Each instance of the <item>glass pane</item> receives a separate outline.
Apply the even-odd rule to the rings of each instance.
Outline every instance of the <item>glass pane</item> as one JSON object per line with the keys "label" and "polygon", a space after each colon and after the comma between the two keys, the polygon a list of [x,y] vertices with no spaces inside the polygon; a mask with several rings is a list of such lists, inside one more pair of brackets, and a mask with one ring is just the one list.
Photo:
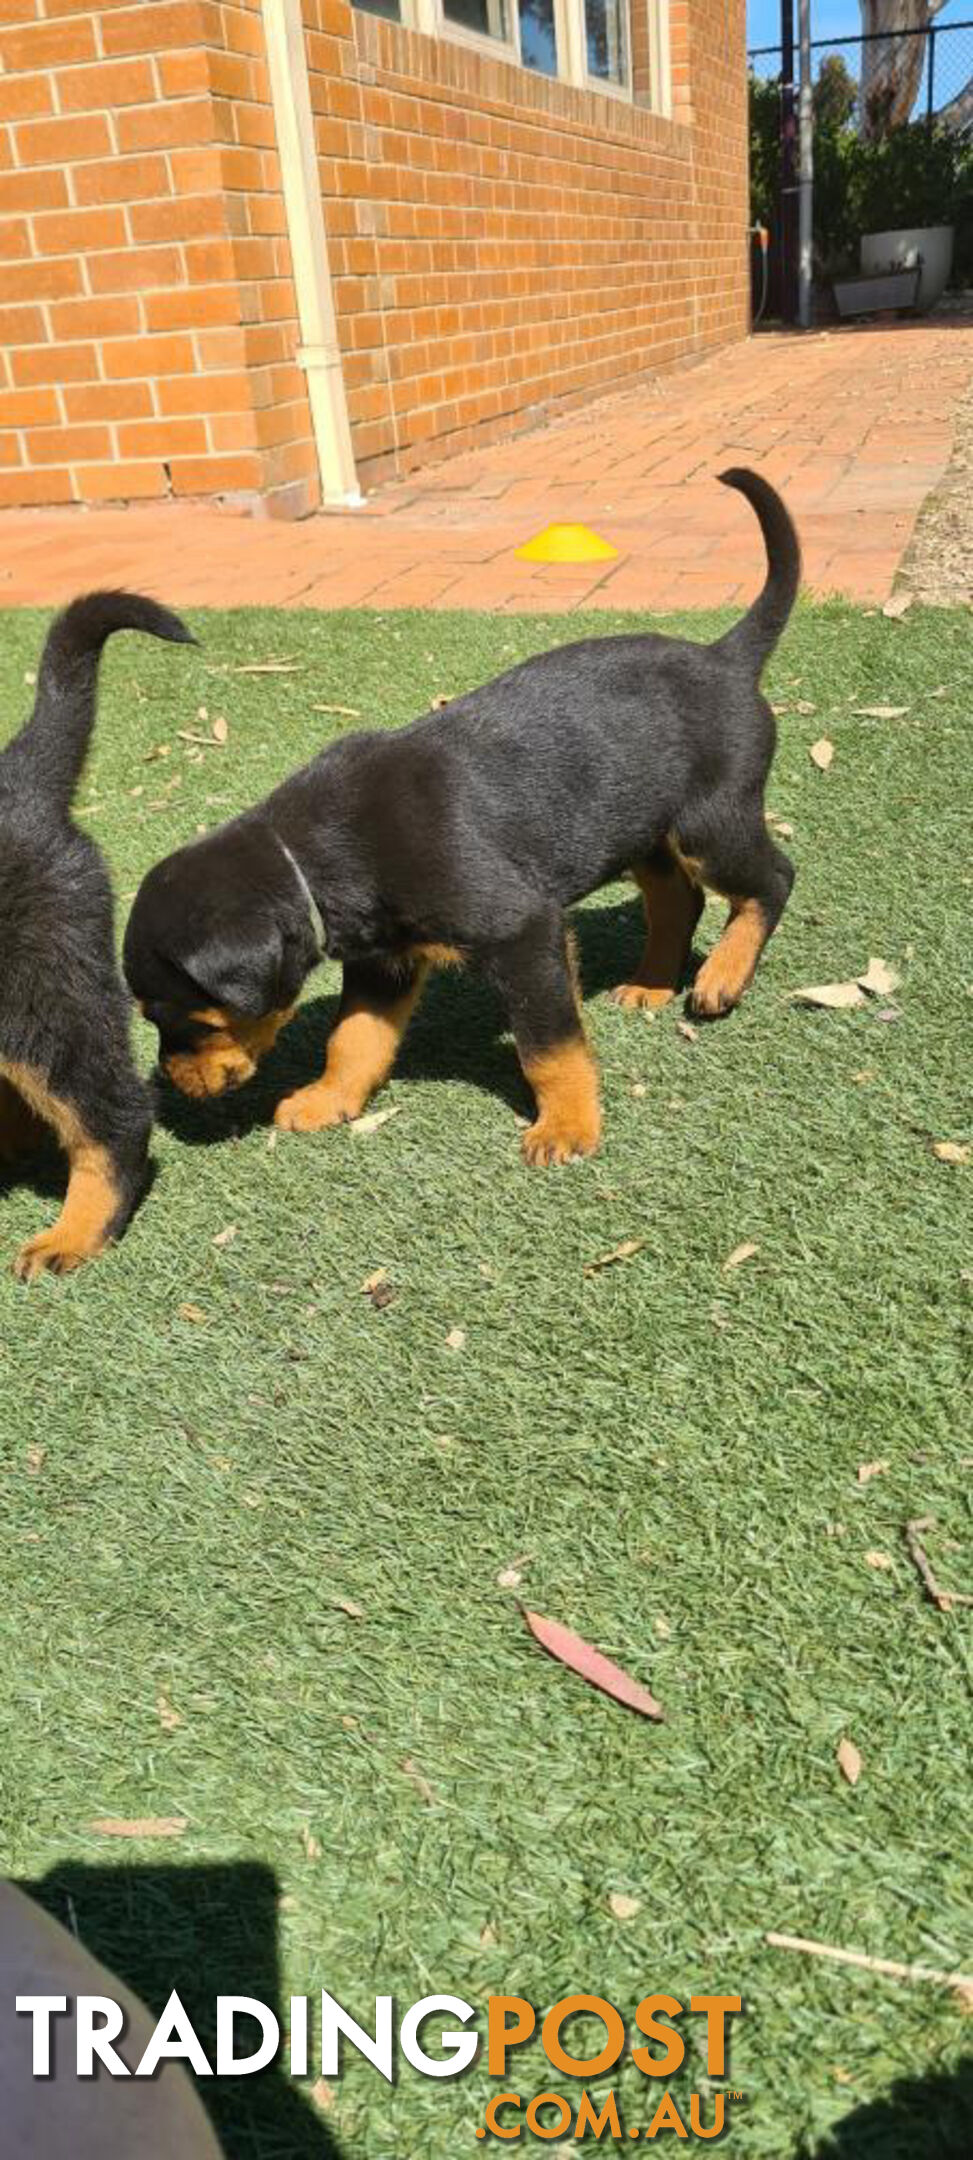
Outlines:
{"label": "glass pane", "polygon": [[558,74],[558,65],[554,0],[519,0],[519,13],[522,63],[527,68],[552,77]]}
{"label": "glass pane", "polygon": [[401,22],[401,7],[400,0],[354,0],[354,5],[362,10],[395,22]]}
{"label": "glass pane", "polygon": [[621,84],[627,82],[626,0],[585,0],[587,67],[589,76]]}
{"label": "glass pane", "polygon": [[507,40],[508,35],[507,0],[443,0],[443,12],[447,21],[485,37]]}

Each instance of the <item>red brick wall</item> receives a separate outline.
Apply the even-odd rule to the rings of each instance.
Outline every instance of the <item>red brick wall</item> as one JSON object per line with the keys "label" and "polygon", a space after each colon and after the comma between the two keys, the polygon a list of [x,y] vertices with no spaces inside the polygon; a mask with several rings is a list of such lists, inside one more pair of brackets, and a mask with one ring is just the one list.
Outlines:
{"label": "red brick wall", "polygon": [[[747,301],[744,0],[671,0],[673,115],[544,79],[450,41],[429,39],[354,11],[346,0],[303,0],[319,164],[354,445],[364,483],[525,424],[530,418],[744,333]],[[259,0],[0,0],[0,505],[217,493],[294,515],[318,502],[317,470],[303,375]],[[637,11],[633,39],[636,92],[648,85],[648,41]]]}

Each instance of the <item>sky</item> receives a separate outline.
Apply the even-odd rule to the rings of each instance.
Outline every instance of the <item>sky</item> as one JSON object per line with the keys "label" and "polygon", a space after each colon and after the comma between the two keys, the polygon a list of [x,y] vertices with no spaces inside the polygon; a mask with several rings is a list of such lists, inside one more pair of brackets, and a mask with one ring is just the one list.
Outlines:
{"label": "sky", "polygon": [[[861,13],[857,0],[811,0],[812,37],[819,38],[854,36],[861,31]],[[769,45],[779,41],[780,0],[747,0],[747,40],[750,47]],[[951,0],[936,19],[943,22],[973,20],[973,5],[970,0]]]}

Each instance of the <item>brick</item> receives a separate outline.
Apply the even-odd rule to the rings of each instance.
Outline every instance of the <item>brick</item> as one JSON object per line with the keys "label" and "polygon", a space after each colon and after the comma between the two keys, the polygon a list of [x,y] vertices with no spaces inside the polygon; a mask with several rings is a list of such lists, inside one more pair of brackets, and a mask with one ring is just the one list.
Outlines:
{"label": "brick", "polygon": [[206,414],[224,411],[244,411],[250,407],[248,378],[242,370],[236,373],[196,375],[186,378],[173,377],[159,381],[156,387],[157,402],[161,413],[186,414]]}
{"label": "brick", "polygon": [[90,257],[97,251],[122,246],[126,238],[125,216],[120,208],[78,211],[66,210],[58,214],[39,214],[34,216],[32,226],[35,247],[40,254],[82,253]]}
{"label": "brick", "polygon": [[22,211],[28,213],[65,206],[68,201],[67,183],[63,173],[55,170],[37,170],[33,171],[16,171],[0,173],[0,213]]}
{"label": "brick", "polygon": [[81,62],[95,58],[96,48],[93,20],[83,19],[30,24],[19,29],[0,32],[0,56],[5,72],[11,73],[23,70],[51,69],[63,64]]}
{"label": "brick", "polygon": [[182,261],[179,251],[171,246],[145,249],[130,248],[89,256],[87,267],[89,281],[94,294],[112,294],[150,290],[178,283],[182,276]]}
{"label": "brick", "polygon": [[104,374],[109,379],[144,376],[153,378],[186,373],[194,369],[196,364],[191,339],[187,336],[165,334],[112,341],[103,347]]}
{"label": "brick", "polygon": [[80,291],[82,284],[80,265],[75,258],[37,258],[22,263],[8,264],[3,272],[3,288],[5,297],[12,301],[58,299]]}
{"label": "brick", "polygon": [[168,417],[164,419],[148,419],[118,426],[119,451],[123,458],[140,458],[157,456],[169,462],[175,456],[205,453],[207,446],[206,421],[202,418],[180,418]]}
{"label": "brick", "polygon": [[37,507],[69,502],[75,499],[71,476],[67,470],[18,471],[0,474],[0,507]]}
{"label": "brick", "polygon": [[61,416],[54,388],[38,388],[0,392],[0,429],[58,423]]}
{"label": "brick", "polygon": [[97,459],[110,457],[112,450],[111,436],[108,427],[90,426],[58,427],[31,430],[27,437],[29,463],[33,467],[46,464],[71,464],[83,459]]}
{"label": "brick", "polygon": [[162,463],[155,461],[128,463],[113,461],[103,465],[79,466],[75,473],[81,499],[85,501],[123,501],[164,497],[170,492],[166,471]]}
{"label": "brick", "polygon": [[240,292],[234,283],[211,287],[198,285],[174,287],[171,291],[145,292],[142,303],[146,329],[152,331],[237,325],[240,313]]}
{"label": "brick", "polygon": [[25,219],[0,219],[0,261],[4,262],[20,260],[31,254],[30,232]]}
{"label": "brick", "polygon": [[39,74],[0,76],[0,121],[26,119],[50,114],[54,110],[51,83],[47,76]]}
{"label": "brick", "polygon": [[189,148],[173,149],[169,162],[173,193],[181,195],[210,195],[222,188],[224,176],[223,161],[224,154],[219,145],[211,143]]}
{"label": "brick", "polygon": [[209,91],[209,66],[207,53],[200,48],[183,51],[161,52],[157,54],[156,65],[163,96],[173,99],[187,97]]}
{"label": "brick", "polygon": [[103,297],[93,300],[88,298],[55,304],[51,309],[51,323],[54,336],[59,339],[108,339],[136,332],[141,324],[138,300],[130,297]]}
{"label": "brick", "polygon": [[82,205],[121,202],[134,205],[146,198],[165,195],[168,191],[168,176],[164,157],[156,155],[142,158],[117,158],[81,165],[74,174],[74,186],[77,202]]}
{"label": "brick", "polygon": [[133,203],[130,215],[133,238],[137,244],[152,244],[166,241],[196,238],[222,232],[225,228],[224,207],[219,195],[200,197],[188,197],[148,203]]}
{"label": "brick", "polygon": [[188,98],[172,101],[161,101],[116,114],[116,129],[120,150],[125,153],[153,149],[171,149],[174,153],[172,167],[187,146],[205,145],[211,140],[213,132],[212,108],[208,98]]}
{"label": "brick", "polygon": [[199,0],[154,0],[151,7],[140,5],[117,11],[104,17],[101,24],[104,49],[109,54],[159,52],[166,48],[193,46],[199,42],[201,30],[208,26],[212,34],[219,35],[219,21],[216,7],[208,7]]}
{"label": "brick", "polygon": [[112,422],[151,416],[153,409],[151,387],[146,381],[132,382],[115,381],[108,383],[101,382],[68,386],[61,391],[66,415],[71,422],[99,421]]}
{"label": "brick", "polygon": [[172,490],[177,494],[233,493],[258,489],[261,483],[261,460],[256,454],[240,453],[234,456],[178,460],[171,462]]}
{"label": "brick", "polygon": [[58,77],[58,101],[62,112],[92,113],[102,110],[114,112],[120,107],[152,103],[156,97],[155,80],[149,63],[129,60],[113,63],[100,59],[94,66],[68,69]]}
{"label": "brick", "polygon": [[18,158],[23,166],[52,165],[61,168],[65,165],[106,156],[112,148],[107,118],[102,114],[89,115],[25,122],[16,127],[15,136]]}
{"label": "brick", "polygon": [[17,385],[56,384],[97,379],[99,372],[97,348],[93,345],[69,345],[53,344],[30,347],[11,353],[10,362],[14,381]]}

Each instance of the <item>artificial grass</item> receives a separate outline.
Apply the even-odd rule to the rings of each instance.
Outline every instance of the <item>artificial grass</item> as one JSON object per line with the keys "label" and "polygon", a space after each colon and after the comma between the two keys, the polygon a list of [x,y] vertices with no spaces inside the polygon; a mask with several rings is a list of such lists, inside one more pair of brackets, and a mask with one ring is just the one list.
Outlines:
{"label": "artificial grass", "polygon": [[[367,2023],[374,1995],[523,1993],[540,2007],[571,1991],[600,1992],[630,2017],[645,1992],[740,1991],[731,2066],[733,2155],[944,2160],[967,2150],[973,2112],[963,2014],[949,1995],[767,1950],[768,1928],[949,1968],[970,1966],[969,1660],[962,1613],[931,1608],[903,1551],[906,1519],[934,1515],[929,1544],[945,1581],[973,1588],[965,1321],[972,1170],[937,1161],[931,1140],[970,1138],[969,613],[918,610],[896,623],[838,604],[800,609],[769,674],[782,737],[768,804],[794,826],[795,896],[743,1008],[690,1043],[672,1011],[653,1020],[614,1009],[605,993],[640,945],[631,887],[600,894],[577,912],[589,1025],[603,1071],[607,1132],[595,1161],[546,1175],[521,1168],[514,1114],[529,1107],[499,1011],[471,979],[436,980],[380,1106],[398,1113],[375,1132],[267,1142],[274,1095],[315,1069],[336,980],[327,969],[258,1085],[208,1113],[165,1099],[154,1189],[119,1251],[71,1281],[0,1285],[4,1418],[2,1859],[160,2006],[174,1984],[194,2011],[217,1993],[332,1992]],[[354,706],[369,725],[393,725],[545,644],[638,621],[250,613],[198,615],[198,655],[117,639],[106,657],[98,734],[80,802],[126,897],[158,854],[255,798],[350,719],[313,706]],[[482,2060],[455,2085],[404,2074],[393,2091],[352,2057],[323,2114],[277,2077],[233,2083],[215,2101],[230,2156],[442,2160],[470,2151],[491,2085]],[[527,1602],[572,1624],[652,1684],[668,1721],[646,1726],[543,1659],[496,1576],[517,1561]],[[895,998],[849,1014],[799,1010],[792,988],[857,975],[877,953],[903,975]],[[45,618],[6,616],[0,670],[5,726],[26,708]],[[93,1817],[185,1816],[178,1843],[107,1846]],[[55,1191],[12,1186],[0,1211],[6,1252],[55,1210]],[[655,2100],[629,2065],[595,2082],[644,2125]],[[514,2060],[524,2097],[557,2083],[534,2048]],[[205,734],[217,713],[230,722],[226,748],[200,751],[179,734]],[[629,1261],[589,1277],[585,1265],[631,1238],[643,1244]],[[834,1762],[846,1734],[864,1758],[854,1791]],[[377,1311],[360,1286],[383,1266],[396,1297]],[[701,2082],[695,2019],[678,2094]],[[288,675],[231,672],[277,656],[298,664]],[[823,732],[837,747],[827,776],[807,756]],[[730,1273],[723,1261],[742,1240],[759,1252]],[[896,719],[854,716],[854,706],[907,707]],[[624,1923],[610,1909],[613,1892],[641,1901]],[[716,617],[671,626],[710,636]]]}

